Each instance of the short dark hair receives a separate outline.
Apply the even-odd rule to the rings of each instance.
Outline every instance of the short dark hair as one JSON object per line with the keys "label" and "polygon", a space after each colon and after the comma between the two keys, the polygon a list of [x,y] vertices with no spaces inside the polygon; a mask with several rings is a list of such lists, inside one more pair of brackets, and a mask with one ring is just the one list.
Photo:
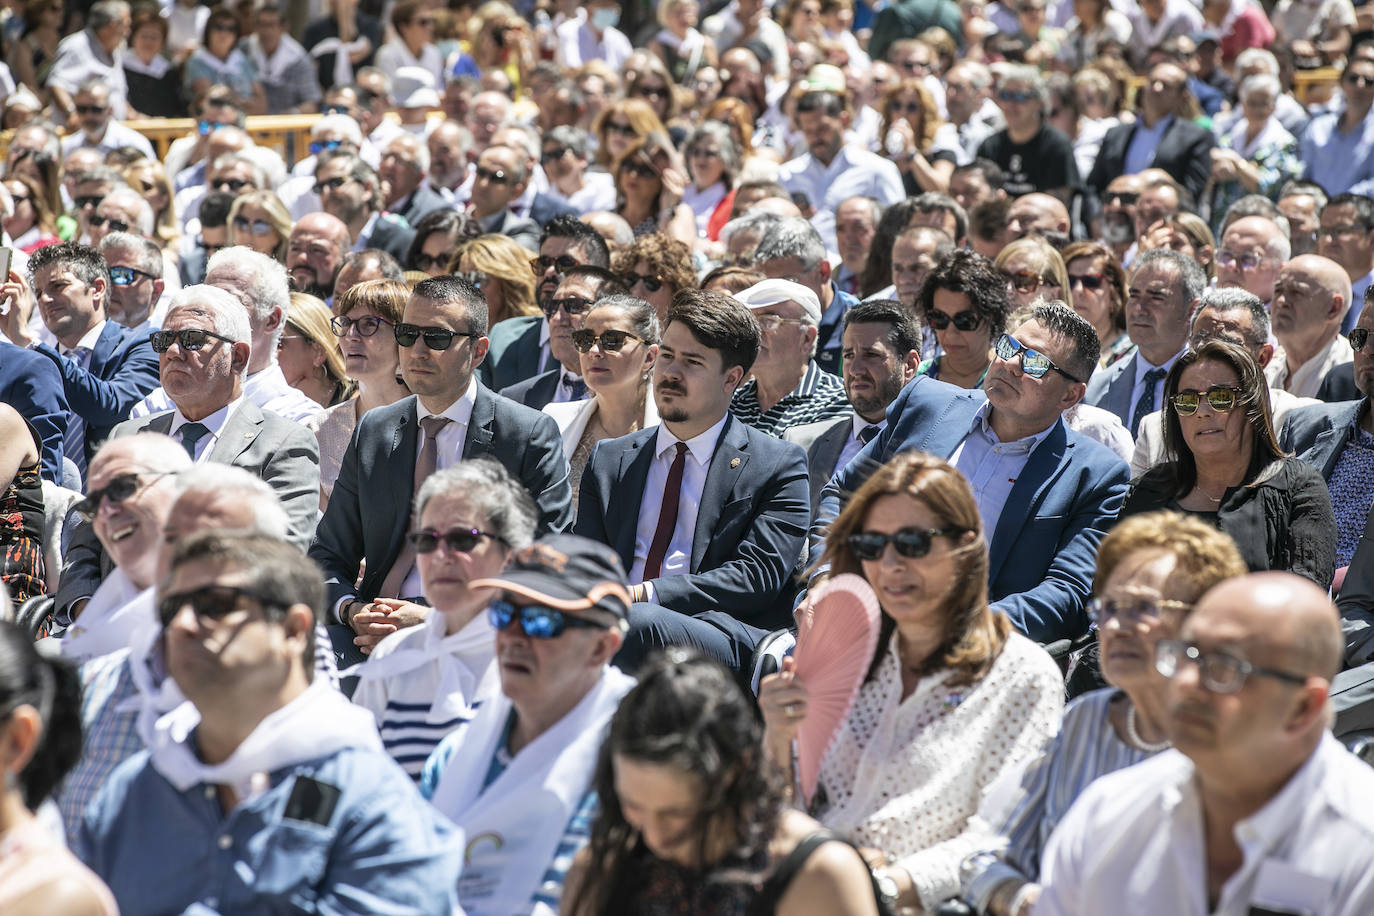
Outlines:
{"label": "short dark hair", "polygon": [[81,681],[74,666],[64,659],[43,656],[36,650],[32,636],[10,622],[0,622],[0,720],[7,720],[18,707],[26,705],[37,710],[41,723],[41,731],[30,760],[16,776],[24,805],[35,811],[80,759],[82,750]]}
{"label": "short dark hair", "polygon": [[1010,307],[1007,297],[1006,281],[988,258],[968,249],[956,249],[946,254],[928,274],[917,297],[916,311],[924,321],[933,309],[933,298],[937,289],[960,293],[968,297],[974,311],[988,326],[993,339],[1004,331]]}
{"label": "short dark hair", "polygon": [[797,114],[820,111],[830,117],[839,117],[847,108],[847,102],[844,96],[836,92],[824,91],[810,91],[801,95],[796,104]]}
{"label": "short dark hair", "polygon": [[1219,288],[1206,290],[1189,316],[1190,329],[1201,311],[1209,308],[1223,313],[1241,310],[1248,311],[1251,317],[1252,325],[1250,336],[1245,342],[1246,346],[1258,349],[1268,342],[1271,326],[1269,313],[1263,301],[1253,294],[1239,288]]}
{"label": "short dark hair", "polygon": [[668,311],[664,329],[676,322],[683,323],[704,346],[721,353],[724,370],[739,365],[747,375],[757,357],[761,340],[761,331],[751,309],[731,296],[707,290],[685,289],[677,292]]}
{"label": "short dark hair", "polygon": [[953,216],[956,224],[955,229],[955,242],[967,238],[969,219],[967,212],[951,197],[946,194],[935,192],[925,192],[912,199],[915,211],[922,214],[939,213],[945,213]]}
{"label": "short dark hair", "polygon": [[563,273],[559,281],[560,285],[570,279],[581,277],[592,279],[597,282],[595,298],[599,300],[604,297],[614,295],[629,296],[629,289],[622,278],[602,267],[588,264],[576,266]]}
{"label": "short dark hair", "polygon": [[588,264],[605,269],[610,268],[610,251],[605,239],[596,229],[572,215],[565,214],[555,217],[546,224],[539,239],[539,248],[550,238],[567,238],[581,243],[587,250]]}
{"label": "short dark hair", "polygon": [[237,195],[230,192],[218,191],[209,191],[203,198],[198,213],[198,218],[202,228],[219,228],[227,226],[229,214]]}
{"label": "short dark hair", "polygon": [[905,354],[913,350],[919,350],[922,342],[921,330],[910,310],[894,299],[876,299],[862,302],[849,308],[844,315],[842,325],[842,335],[853,324],[885,324],[889,326],[887,338],[890,345],[898,354]]}
{"label": "short dark hair", "polygon": [[457,302],[462,306],[472,332],[485,336],[488,330],[488,307],[484,295],[468,280],[452,275],[440,275],[422,280],[412,289],[412,295],[442,303]]}
{"label": "short dark hair", "polygon": [[45,246],[34,252],[29,261],[28,268],[31,281],[40,269],[54,265],[66,266],[84,285],[91,287],[97,279],[104,279],[107,295],[110,288],[110,277],[108,267],[103,257],[96,248],[72,241]]}
{"label": "short dark hair", "polygon": [[1330,208],[1340,206],[1348,206],[1354,209],[1358,220],[1365,231],[1374,230],[1374,199],[1364,195],[1352,193],[1342,193],[1330,198],[1321,209],[1321,213]]}
{"label": "short dark hair", "polygon": [[1037,321],[1053,334],[1066,338],[1073,344],[1073,351],[1064,368],[1085,384],[1095,369],[1100,355],[1100,341],[1095,330],[1090,322],[1061,301],[1041,302],[1032,308],[1030,319]]}
{"label": "short dark hair", "polygon": [[978,173],[993,191],[1001,189],[1005,181],[1005,172],[997,163],[992,160],[984,158],[976,158],[971,162],[956,167],[951,175],[951,182],[953,177],[965,174]]}

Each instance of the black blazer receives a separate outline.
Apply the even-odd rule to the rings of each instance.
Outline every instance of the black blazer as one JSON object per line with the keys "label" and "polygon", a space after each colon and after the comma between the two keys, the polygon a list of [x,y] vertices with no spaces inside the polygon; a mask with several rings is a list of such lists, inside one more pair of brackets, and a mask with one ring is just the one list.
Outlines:
{"label": "black blazer", "polygon": [[[730,416],[727,420],[708,469],[696,521],[689,574],[666,576],[653,580],[656,603],[686,615],[719,610],[749,625],[769,630],[790,626],[792,601],[802,563],[810,512],[807,468],[803,449],[758,431]],[[573,532],[613,547],[628,571],[633,565],[639,515],[658,430],[656,426],[620,438],[598,442],[581,478],[578,516]]]}
{"label": "black blazer", "polygon": [[[338,480],[309,552],[325,572],[331,608],[345,595],[374,599],[402,548],[410,517],[418,439],[417,398],[413,395],[394,404],[369,411],[360,421],[344,454]],[[561,437],[554,419],[494,394],[474,378],[478,390],[463,449],[463,458],[493,457],[527,488],[539,508],[538,536],[564,531],[571,522],[571,495]],[[359,588],[354,587],[363,559],[367,569]]]}
{"label": "black blazer", "polygon": [[538,373],[542,352],[540,344],[543,316],[537,315],[508,318],[492,327],[489,332],[490,347],[486,358],[479,367],[479,375],[486,386],[499,392],[508,387],[532,378]]}
{"label": "black blazer", "polygon": [[500,390],[500,395],[522,404],[535,410],[541,410],[552,401],[557,391],[562,366],[560,365],[554,369]]}
{"label": "black blazer", "polygon": [[403,217],[410,226],[415,228],[424,217],[433,212],[446,209],[454,209],[453,204],[431,189],[428,182],[421,182],[414,192],[403,202],[404,206],[392,211]]}
{"label": "black blazer", "polygon": [[371,234],[361,247],[380,249],[392,255],[398,262],[403,264],[411,244],[415,236],[415,231],[406,224],[404,220],[392,214],[382,214],[374,224]]}
{"label": "black blazer", "polygon": [[1319,400],[1329,403],[1360,400],[1363,396],[1356,385],[1354,379],[1353,361],[1338,365],[1328,372],[1316,395]]}
{"label": "black blazer", "polygon": [[809,472],[809,481],[813,518],[818,511],[821,494],[825,486],[838,469],[838,460],[853,431],[853,417],[847,416],[794,427],[785,430],[782,437],[785,441],[794,442],[806,450]]}
{"label": "black blazer", "polygon": [[[1211,172],[1210,151],[1215,144],[1214,136],[1207,130],[1192,122],[1176,117],[1162,137],[1150,166],[1163,169],[1190,192],[1195,202],[1199,200]],[[1126,154],[1138,123],[1130,123],[1111,128],[1105,135],[1087,182],[1088,186],[1100,196],[1111,181],[1125,172]]]}

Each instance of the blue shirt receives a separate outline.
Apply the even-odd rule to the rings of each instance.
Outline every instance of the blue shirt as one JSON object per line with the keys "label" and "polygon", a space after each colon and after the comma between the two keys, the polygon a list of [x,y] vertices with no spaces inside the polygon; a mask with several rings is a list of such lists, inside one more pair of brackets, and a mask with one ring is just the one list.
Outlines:
{"label": "blue shirt", "polygon": [[[195,905],[218,913],[308,913],[448,916],[454,910],[463,850],[462,833],[421,798],[412,781],[381,751],[348,749],[270,773],[270,789],[224,813],[213,785],[198,784],[181,793],[151,766],[146,750],[122,764],[87,809],[75,851],[109,885],[123,913],[180,913]],[[309,803],[287,818],[286,806],[301,779],[322,783],[324,803]]]}
{"label": "blue shirt", "polygon": [[1146,126],[1143,119],[1138,121],[1128,146],[1124,162],[1124,174],[1136,174],[1150,167],[1154,160],[1157,149],[1164,135],[1175,120],[1171,115],[1160,119],[1153,128]]}
{"label": "blue shirt", "polygon": [[1348,134],[1341,131],[1339,125],[1343,112],[1327,112],[1314,117],[1300,139],[1300,157],[1305,165],[1304,179],[1317,181],[1332,195],[1349,192],[1368,195],[1374,192],[1374,116],[1367,115],[1357,127]]}
{"label": "blue shirt", "polygon": [[951,456],[950,462],[968,479],[983,520],[985,532],[995,532],[1004,506],[1031,453],[1045,438],[1052,426],[1036,434],[1008,443],[1002,442],[990,424],[990,404],[985,400],[979,407],[972,421],[969,433]]}

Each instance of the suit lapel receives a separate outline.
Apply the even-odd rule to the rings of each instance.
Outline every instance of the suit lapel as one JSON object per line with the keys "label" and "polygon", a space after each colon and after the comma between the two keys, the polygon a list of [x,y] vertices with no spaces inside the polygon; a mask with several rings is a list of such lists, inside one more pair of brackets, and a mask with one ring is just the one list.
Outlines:
{"label": "suit lapel", "polygon": [[122,338],[121,326],[112,320],[107,320],[92,350],[90,362],[88,368],[92,375],[101,378],[107,363],[117,349]]}
{"label": "suit lapel", "polygon": [[221,430],[210,455],[210,460],[232,466],[237,460],[252,444],[261,430],[264,418],[259,408],[250,401],[244,400],[232,413]]}
{"label": "suit lapel", "polygon": [[[542,410],[542,406],[552,402],[557,390],[561,373],[561,366],[552,371],[544,374],[530,390],[529,397],[535,403],[526,405]],[[539,407],[534,406],[539,403]]]}
{"label": "suit lapel", "polygon": [[1312,448],[1323,456],[1322,475],[1328,479],[1343,449],[1350,439],[1351,428],[1365,402],[1361,401],[1356,403],[1353,411],[1344,411],[1338,415],[1327,419],[1327,427],[1315,437]]}
{"label": "suit lapel", "polygon": [[841,423],[836,423],[819,437],[815,446],[815,460],[812,464],[810,474],[813,498],[819,495],[820,490],[839,469],[837,463],[852,430],[852,421],[847,418]]}
{"label": "suit lapel", "polygon": [[699,572],[706,549],[717,526],[722,508],[727,502],[736,482],[748,463],[748,436],[743,425],[729,414],[709,465],[698,510],[693,539],[691,573]]}
{"label": "suit lapel", "polygon": [[148,431],[161,433],[165,435],[170,435],[171,427],[174,417],[174,412],[168,411],[150,418],[145,428]]}
{"label": "suit lapel", "polygon": [[[948,399],[936,420],[928,425],[925,436],[915,445],[916,449],[948,459],[967,435],[974,415],[982,401],[967,392],[959,392]],[[906,447],[899,445],[898,451],[907,451]]]}
{"label": "suit lapel", "polygon": [[1134,354],[1124,362],[1123,369],[1109,385],[1106,401],[1102,406],[1122,419],[1123,424],[1129,426],[1134,406],[1131,400],[1136,374],[1136,362],[1139,356]]}
{"label": "suit lapel", "polygon": [[989,582],[995,581],[1002,565],[1009,556],[1023,526],[1033,515],[1034,507],[1042,502],[1042,494],[1050,488],[1066,465],[1064,459],[1068,446],[1065,426],[1061,418],[1040,444],[1032,452],[1017,479],[999,515],[997,526],[989,544],[990,557]]}
{"label": "suit lapel", "polygon": [[[613,546],[627,571],[633,566],[639,517],[643,507],[647,477],[654,458],[654,447],[657,437],[657,425],[634,435],[627,447],[621,451],[615,477],[609,482],[610,488],[606,494],[607,501],[607,531],[613,532]],[[638,499],[618,498],[620,494],[639,494]]]}
{"label": "suit lapel", "polygon": [[495,395],[478,380],[475,375],[470,383],[477,386],[476,397],[465,438],[462,458],[493,457],[493,429],[495,406]]}

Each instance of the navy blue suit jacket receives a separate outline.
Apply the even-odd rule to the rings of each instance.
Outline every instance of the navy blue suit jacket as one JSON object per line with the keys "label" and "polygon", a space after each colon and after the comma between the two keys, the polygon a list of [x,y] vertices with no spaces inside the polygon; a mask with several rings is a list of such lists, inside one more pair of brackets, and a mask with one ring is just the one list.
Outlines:
{"label": "navy blue suit jacket", "polygon": [[557,364],[556,368],[502,389],[499,392],[501,396],[508,398],[536,410],[541,410],[552,401],[557,392],[562,366]]}
{"label": "navy blue suit jacket", "polygon": [[575,208],[543,192],[537,192],[531,206],[529,217],[542,228],[553,219],[560,215],[581,216],[581,212]]}
{"label": "navy blue suit jacket", "polygon": [[[707,471],[695,526],[689,574],[666,576],[652,580],[656,603],[686,615],[719,610],[749,625],[771,630],[791,625],[790,610],[803,555],[810,508],[806,459],[801,447],[764,434],[729,416]],[[582,477],[575,533],[612,546],[628,571],[634,565],[636,532],[658,427],[597,443]]]}
{"label": "navy blue suit jacket", "polygon": [[842,336],[844,315],[850,307],[859,303],[858,298],[842,290],[832,281],[831,286],[835,294],[830,305],[823,314],[818,328],[816,362],[824,370],[837,376],[842,375]]}
{"label": "navy blue suit jacket", "polygon": [[58,484],[62,479],[63,439],[70,410],[61,376],[56,367],[46,358],[0,338],[0,400],[12,407],[37,431],[42,443],[41,457],[42,477]]}
{"label": "navy blue suit jacket", "polygon": [[1280,447],[1321,472],[1323,478],[1328,479],[1345,446],[1349,441],[1353,424],[1369,404],[1369,398],[1329,404],[1310,405],[1293,409],[1287,414],[1280,437]]}
{"label": "navy blue suit jacket", "polygon": [[[1128,465],[1106,447],[1066,428],[1061,418],[1031,453],[1003,508],[989,542],[989,599],[1025,634],[1042,643],[1081,635],[1089,629],[1085,608],[1093,580],[1098,545],[1119,512],[1128,486]],[[948,460],[968,433],[985,395],[919,375],[903,389],[888,411],[888,425],[845,468],[837,472],[823,491],[812,536],[814,558],[818,560],[826,528],[838,515],[846,495],[855,491],[876,468],[903,451],[918,449]]]}
{"label": "navy blue suit jacket", "polygon": [[489,333],[490,346],[487,357],[479,367],[479,375],[486,386],[497,392],[538,375],[542,351],[540,340],[543,315],[509,318],[493,326]]}
{"label": "navy blue suit jacket", "polygon": [[[342,460],[341,471],[309,552],[325,572],[331,607],[348,594],[367,599],[378,597],[382,583],[401,551],[410,518],[418,440],[417,399],[414,395],[391,405],[371,410],[360,420]],[[571,496],[561,438],[554,419],[497,395],[479,384],[463,448],[463,459],[494,458],[528,489],[539,510],[537,537],[565,530],[571,522]],[[354,587],[362,560],[366,559],[366,572],[359,589]]]}

